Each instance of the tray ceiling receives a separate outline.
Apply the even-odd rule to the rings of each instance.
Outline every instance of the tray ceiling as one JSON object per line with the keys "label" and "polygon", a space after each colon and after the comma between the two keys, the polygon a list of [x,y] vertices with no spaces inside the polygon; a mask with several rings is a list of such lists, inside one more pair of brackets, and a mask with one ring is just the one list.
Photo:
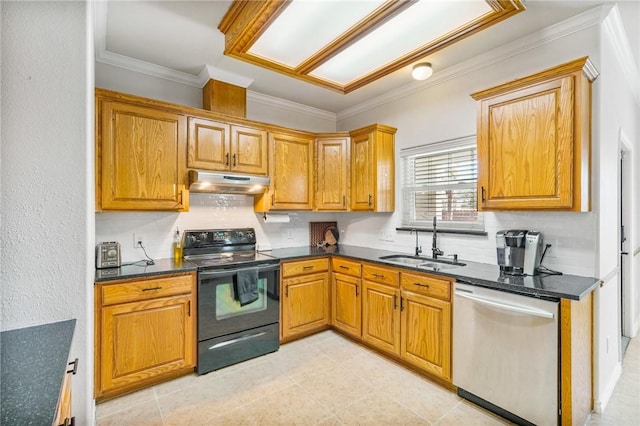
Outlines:
{"label": "tray ceiling", "polygon": [[428,0],[376,0],[357,2],[283,0],[245,1],[235,0],[217,28],[225,35],[225,55],[235,58],[346,94],[366,85],[410,64],[428,59],[429,55],[525,10],[521,0],[482,0],[445,2]]}

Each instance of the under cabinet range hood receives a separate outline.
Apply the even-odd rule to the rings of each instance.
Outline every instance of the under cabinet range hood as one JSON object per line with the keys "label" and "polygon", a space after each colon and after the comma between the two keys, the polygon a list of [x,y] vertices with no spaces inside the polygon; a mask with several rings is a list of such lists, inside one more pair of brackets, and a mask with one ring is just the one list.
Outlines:
{"label": "under cabinet range hood", "polygon": [[189,170],[189,188],[190,192],[199,193],[238,194],[257,194],[266,192],[270,183],[270,178],[266,176],[249,175],[245,175],[215,172],[196,170]]}

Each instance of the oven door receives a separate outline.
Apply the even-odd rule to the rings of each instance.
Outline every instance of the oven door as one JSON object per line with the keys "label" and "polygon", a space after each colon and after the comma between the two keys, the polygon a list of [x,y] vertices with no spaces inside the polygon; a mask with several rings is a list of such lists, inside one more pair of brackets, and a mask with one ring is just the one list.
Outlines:
{"label": "oven door", "polygon": [[[198,276],[198,341],[201,341],[279,322],[279,264],[264,264],[259,266],[205,271],[199,271]],[[250,268],[257,268],[257,299],[249,303],[240,304],[237,294],[237,284],[238,274],[242,271],[246,272]]]}

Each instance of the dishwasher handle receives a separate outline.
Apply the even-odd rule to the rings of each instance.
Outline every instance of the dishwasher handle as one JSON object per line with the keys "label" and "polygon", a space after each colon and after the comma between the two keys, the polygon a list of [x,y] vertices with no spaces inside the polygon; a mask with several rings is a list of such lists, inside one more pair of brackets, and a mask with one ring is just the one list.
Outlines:
{"label": "dishwasher handle", "polygon": [[458,297],[464,298],[483,305],[507,311],[550,319],[554,318],[554,313],[530,307],[505,303],[502,301],[496,299],[479,296],[474,294],[458,290],[455,290],[454,295]]}

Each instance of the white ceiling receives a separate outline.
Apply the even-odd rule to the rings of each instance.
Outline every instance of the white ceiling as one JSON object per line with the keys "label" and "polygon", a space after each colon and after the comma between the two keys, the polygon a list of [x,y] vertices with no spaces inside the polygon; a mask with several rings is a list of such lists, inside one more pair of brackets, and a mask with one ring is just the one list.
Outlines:
{"label": "white ceiling", "polygon": [[[385,93],[412,84],[409,66],[346,95],[224,56],[224,35],[216,28],[230,5],[231,1],[115,1],[111,0],[96,7],[96,55],[98,61],[105,54],[120,58],[122,66],[134,69],[139,60],[193,76],[194,83],[205,66],[213,67],[218,70],[252,82],[247,90],[280,98],[336,113],[346,110]],[[608,2],[592,0],[559,1],[527,0],[527,10],[484,31],[425,58],[434,65],[434,74],[502,45],[530,34]],[[618,2],[636,64],[640,63],[640,0]]]}

